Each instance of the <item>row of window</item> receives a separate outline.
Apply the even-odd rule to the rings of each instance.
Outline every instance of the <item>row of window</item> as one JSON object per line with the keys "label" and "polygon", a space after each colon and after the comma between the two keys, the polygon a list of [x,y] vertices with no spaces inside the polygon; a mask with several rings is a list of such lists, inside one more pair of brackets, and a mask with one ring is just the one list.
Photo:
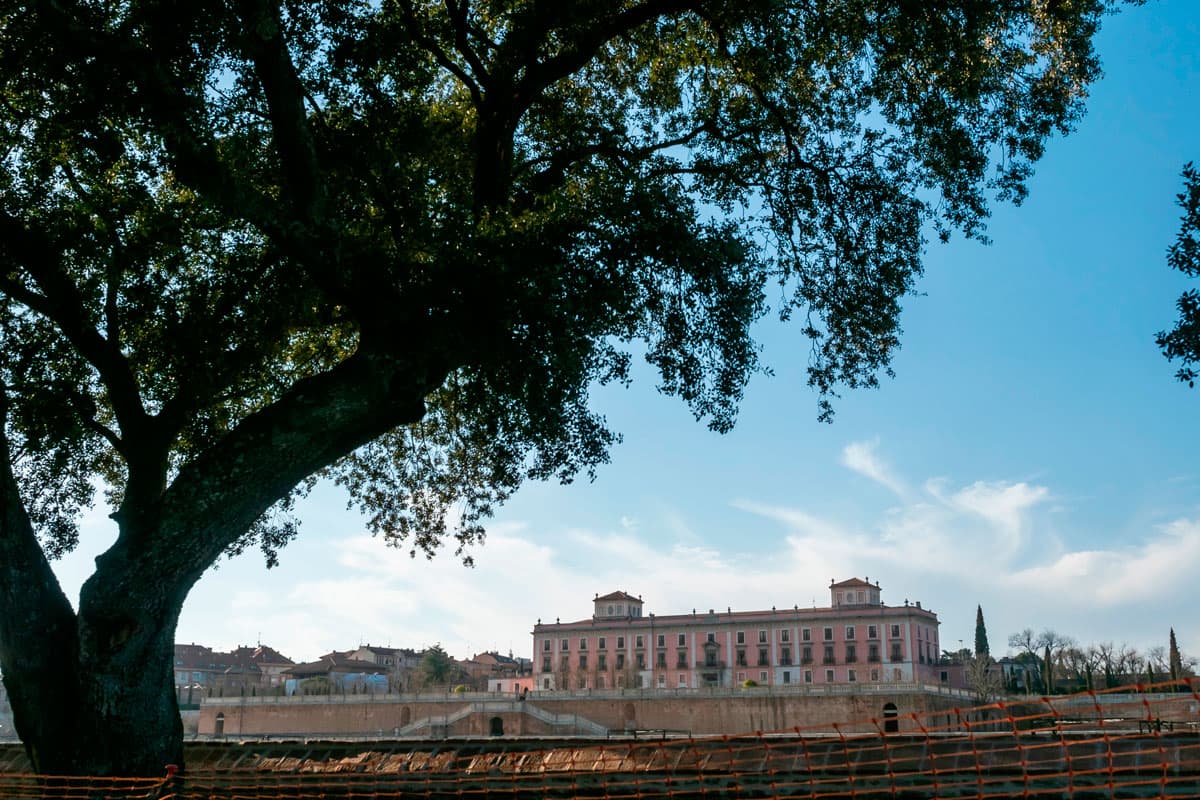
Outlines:
{"label": "row of window", "polygon": [[[856,644],[845,644],[842,654],[843,663],[855,663],[860,659]],[[712,668],[725,666],[723,662],[718,661],[715,652],[709,652],[695,665]],[[781,648],[778,654],[778,666],[790,666],[793,662],[793,649],[789,646]],[[822,656],[822,664],[839,664],[834,645],[824,645]],[[877,643],[867,643],[866,662],[880,662],[882,653]],[[808,664],[814,662],[814,649],[810,644],[800,647],[800,664]],[[675,668],[689,668],[688,650],[678,650],[674,664]],[[890,661],[897,662],[903,660],[903,649],[901,643],[893,641],[890,653]],[[769,649],[764,647],[758,649],[756,665],[761,666],[770,666]],[[746,649],[740,647],[735,654],[735,666],[749,666]],[[602,672],[609,668],[608,653],[598,653],[595,667]],[[577,654],[577,668],[584,671],[589,667],[589,653],[582,652]],[[668,668],[667,652],[659,650],[655,665],[659,670]],[[646,669],[645,653],[637,652],[633,663],[638,670]],[[626,668],[626,654],[617,652],[614,665],[618,671]],[[560,671],[570,670],[570,660],[566,654],[560,657]],[[552,672],[551,658],[545,655],[542,660],[542,672]],[[921,658],[924,664],[925,657],[923,652]]]}
{"label": "row of window", "polygon": [[[602,674],[591,676],[580,674],[575,678],[575,689],[603,689],[608,688],[608,677]],[[804,670],[795,677],[806,684],[816,683],[821,674],[813,670]],[[689,688],[690,673],[681,673],[677,674],[676,683],[677,688]],[[863,674],[863,679],[878,682],[881,678],[881,669],[872,669]],[[859,682],[860,678],[857,669],[848,669],[845,682],[853,683]],[[837,683],[834,669],[825,669],[823,675],[824,683]],[[658,673],[657,684],[659,688],[666,688],[669,677],[668,673]],[[794,683],[792,671],[784,670],[781,674],[782,684]],[[757,680],[761,683],[768,683],[770,679],[768,671],[758,671]],[[736,682],[741,683],[754,674],[740,671],[736,675]],[[899,681],[903,679],[902,670],[896,668],[893,672],[893,680]],[[547,678],[543,680],[543,688],[551,689],[551,679]],[[647,688],[644,676],[638,679],[638,685],[642,688]],[[617,687],[625,685],[619,676],[616,683]]]}
{"label": "row of window", "polygon": [[[856,625],[847,625],[844,629],[844,640],[856,640]],[[879,639],[878,625],[867,625],[867,640]],[[834,641],[834,628],[827,626],[822,629],[823,641]],[[901,625],[893,623],[890,627],[891,639],[901,639]],[[801,640],[805,642],[812,641],[812,628],[800,628]],[[791,629],[780,629],[780,641],[787,644],[791,641]],[[637,635],[633,637],[635,649],[644,649],[646,636]],[[626,645],[626,636],[615,636],[615,645],[617,650],[624,650]],[[768,643],[768,630],[762,629],[757,631],[759,644]],[[601,635],[597,640],[597,650],[607,650],[608,638]],[[667,634],[657,634],[656,646],[662,648],[667,646]],[[578,641],[578,650],[589,650],[589,637],[581,637]],[[736,631],[736,643],[743,646],[746,642],[746,631]],[[676,635],[677,646],[684,647],[687,643],[687,634],[680,633]],[[570,650],[570,639],[560,638],[560,651]],[[543,640],[543,651],[550,651],[553,643],[548,638]],[[717,642],[717,633],[709,632],[706,636],[707,642]]]}

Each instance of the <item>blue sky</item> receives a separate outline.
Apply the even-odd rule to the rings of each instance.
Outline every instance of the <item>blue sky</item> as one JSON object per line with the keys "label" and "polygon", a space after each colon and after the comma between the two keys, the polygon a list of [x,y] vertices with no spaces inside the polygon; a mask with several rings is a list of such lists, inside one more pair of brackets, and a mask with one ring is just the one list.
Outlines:
{"label": "blue sky", "polygon": [[[1200,656],[1200,614],[1196,613],[1200,565],[1200,392],[1182,387],[1154,344],[1154,332],[1170,326],[1185,279],[1167,269],[1164,254],[1177,229],[1181,166],[1200,157],[1200,2],[1155,0],[1108,19],[1097,43],[1106,69],[1073,136],[1052,140],[1022,207],[994,206],[989,246],[959,240],[929,247],[920,293],[905,302],[903,346],[880,390],[845,393],[832,426],[817,422],[817,397],[804,385],[808,348],[797,327],[765,321],[758,332],[772,376],[753,380],[734,433],[720,437],[695,422],[681,402],[659,396],[644,369],[631,389],[601,389],[594,401],[625,438],[594,483],[526,486],[498,515],[470,570],[448,554],[427,563],[370,538],[338,489],[322,486],[301,506],[302,534],[270,572],[255,553],[222,564],[203,578],[186,604],[176,638],[225,648],[262,641],[299,660],[366,642],[420,648],[439,641],[456,657],[491,648],[529,656],[531,625],[540,620],[585,618],[593,593],[620,589],[644,596],[648,612],[827,604],[829,580],[867,576],[882,583],[885,603],[919,600],[939,613],[943,647],[973,642],[975,605],[984,608],[994,654],[1017,629],[1051,627],[1086,644],[1105,641],[1164,647],[1172,625],[1185,652]],[[57,568],[72,593],[113,534],[100,507],[86,518],[84,545]]]}

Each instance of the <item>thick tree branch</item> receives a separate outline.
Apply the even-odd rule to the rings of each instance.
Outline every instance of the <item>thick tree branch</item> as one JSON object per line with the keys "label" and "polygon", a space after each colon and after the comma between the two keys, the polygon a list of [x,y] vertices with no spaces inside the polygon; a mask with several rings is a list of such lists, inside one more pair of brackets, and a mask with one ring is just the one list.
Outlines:
{"label": "thick tree branch", "polygon": [[275,143],[280,155],[286,194],[299,222],[306,224],[320,223],[324,216],[325,196],[317,149],[305,110],[305,91],[291,58],[284,36],[282,18],[278,4],[267,0],[244,0],[238,4],[244,28],[244,47],[266,96]]}
{"label": "thick tree branch", "polygon": [[263,513],[302,480],[392,428],[419,420],[425,412],[423,398],[441,383],[450,367],[446,364],[404,362],[392,356],[361,349],[356,355],[325,373],[302,380],[276,402],[243,420],[224,440],[181,469],[159,504],[159,529],[150,537],[133,528],[124,529],[114,546],[97,560],[98,572],[86,585],[80,603],[117,592],[137,592],[140,577],[152,571],[184,594],[207,567]]}
{"label": "thick tree branch", "polygon": [[109,392],[113,410],[124,437],[148,431],[150,420],[142,404],[136,379],[126,357],[98,332],[88,318],[84,297],[57,260],[61,249],[51,238],[4,211],[0,211],[0,254],[11,263],[20,265],[38,284],[42,294],[34,292],[8,276],[0,280],[0,289],[42,315],[58,327],[85,360],[95,368]]}
{"label": "thick tree branch", "polygon": [[[24,742],[40,742],[45,735],[61,735],[60,722],[41,710],[51,706],[44,693],[48,690],[64,698],[78,697],[76,619],[70,603],[61,588],[39,544],[20,496],[10,457],[10,443],[7,436],[7,389],[0,383],[0,609],[0,664],[11,699],[15,722]],[[39,753],[30,749],[36,767],[40,765]]]}

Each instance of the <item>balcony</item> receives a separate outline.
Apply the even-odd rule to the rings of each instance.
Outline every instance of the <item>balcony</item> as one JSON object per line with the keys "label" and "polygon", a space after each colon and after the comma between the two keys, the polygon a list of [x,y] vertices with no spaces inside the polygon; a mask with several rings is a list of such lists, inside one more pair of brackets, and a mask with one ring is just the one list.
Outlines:
{"label": "balcony", "polygon": [[822,661],[823,664],[828,665],[832,665],[837,663],[835,658],[831,657],[825,657]]}
{"label": "balcony", "polygon": [[877,663],[881,660],[879,654],[869,654],[867,660],[869,662]]}

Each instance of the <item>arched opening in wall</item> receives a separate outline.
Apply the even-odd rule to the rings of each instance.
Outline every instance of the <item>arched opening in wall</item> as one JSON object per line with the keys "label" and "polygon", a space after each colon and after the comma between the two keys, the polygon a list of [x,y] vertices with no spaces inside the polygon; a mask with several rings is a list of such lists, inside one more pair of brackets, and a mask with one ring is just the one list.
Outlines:
{"label": "arched opening in wall", "polygon": [[489,730],[489,734],[492,736],[504,736],[503,723],[502,717],[496,716],[490,719]]}
{"label": "arched opening in wall", "polygon": [[218,713],[215,718],[214,735],[217,736],[223,736],[224,729],[225,717],[223,713]]}
{"label": "arched opening in wall", "polygon": [[898,718],[898,710],[895,704],[889,702],[883,706],[884,726],[884,731],[890,733],[899,731]]}
{"label": "arched opening in wall", "polygon": [[411,709],[406,706],[401,708],[400,715],[400,723],[402,727],[407,726],[411,720]]}

